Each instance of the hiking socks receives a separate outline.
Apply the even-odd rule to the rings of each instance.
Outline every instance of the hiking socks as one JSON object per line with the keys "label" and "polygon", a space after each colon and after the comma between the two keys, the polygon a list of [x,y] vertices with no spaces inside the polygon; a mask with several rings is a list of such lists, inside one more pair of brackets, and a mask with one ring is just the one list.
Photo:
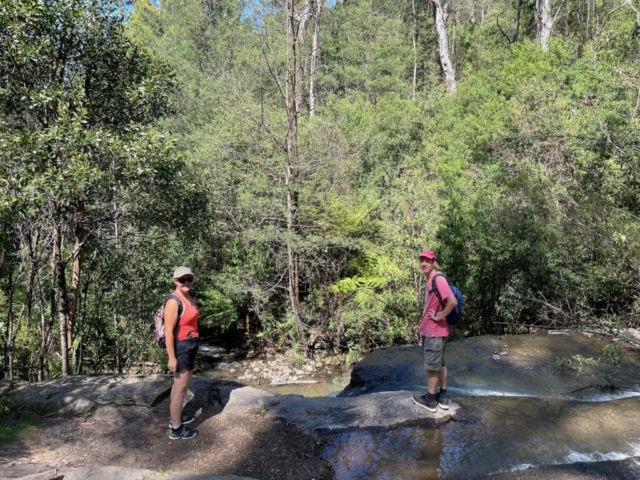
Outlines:
{"label": "hiking socks", "polygon": [[431,394],[429,391],[426,398],[427,404],[432,404],[436,402],[437,402],[437,394]]}
{"label": "hiking socks", "polygon": [[179,434],[183,428],[183,427],[182,423],[178,428],[171,428],[171,433],[175,434]]}
{"label": "hiking socks", "polygon": [[447,397],[447,389],[440,389],[440,390],[437,396],[438,398],[438,399]]}

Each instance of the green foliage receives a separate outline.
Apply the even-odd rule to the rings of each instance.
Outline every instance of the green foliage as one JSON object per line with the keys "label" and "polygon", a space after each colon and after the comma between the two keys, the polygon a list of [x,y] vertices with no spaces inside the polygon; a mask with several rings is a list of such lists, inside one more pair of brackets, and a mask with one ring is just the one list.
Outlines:
{"label": "green foliage", "polygon": [[346,356],[344,361],[346,365],[353,365],[357,363],[361,360],[363,356],[363,352],[356,346],[349,348]]}
{"label": "green foliage", "polygon": [[31,432],[37,429],[38,425],[37,421],[29,417],[23,416],[19,416],[14,419],[4,418],[0,418],[0,444],[2,444],[19,441],[27,436]]}
{"label": "green foliage", "polygon": [[[0,219],[10,233],[3,245],[3,292],[10,291],[16,312],[22,306],[21,314],[8,313],[9,322],[2,333],[13,350],[22,378],[63,375],[61,360],[50,351],[60,343],[51,339],[59,313],[75,318],[70,366],[75,373],[88,366],[91,371],[111,371],[126,351],[127,363],[143,357],[149,346],[147,329],[136,320],[151,317],[155,301],[140,302],[140,291],[152,289],[158,280],[145,284],[137,282],[151,257],[147,252],[154,237],[171,235],[173,231],[189,236],[194,210],[206,205],[196,194],[198,184],[175,154],[172,141],[152,125],[163,115],[171,114],[176,85],[171,69],[127,38],[116,3],[75,0],[47,3],[11,0],[0,5],[0,37],[5,48],[0,49],[0,184]],[[75,306],[70,301],[72,256],[79,251],[80,273]],[[165,277],[180,261],[169,259],[171,252],[166,250],[160,256]],[[60,257],[54,257],[54,231],[61,241]],[[52,301],[45,299],[43,288],[56,288]],[[51,275],[50,264],[57,265],[55,275]]]}
{"label": "green foliage", "polygon": [[[33,379],[61,375],[57,328],[65,296],[70,297],[75,236],[81,235],[81,269],[70,364],[76,372],[126,371],[144,360],[166,361],[147,333],[153,312],[172,287],[169,276],[175,266],[188,263],[196,273],[195,291],[203,324],[224,333],[249,323],[249,339],[285,348],[331,348],[349,353],[349,362],[375,346],[415,341],[425,283],[415,255],[425,247],[436,250],[440,270],[465,293],[467,307],[457,334],[476,335],[528,324],[581,327],[596,325],[637,326],[640,315],[640,176],[638,86],[640,55],[635,14],[615,0],[598,1],[598,11],[614,13],[594,19],[577,0],[568,0],[559,12],[548,52],[538,46],[533,2],[475,0],[450,4],[449,42],[458,81],[457,93],[444,94],[431,3],[373,0],[340,2],[322,9],[313,116],[309,111],[314,11],[296,43],[298,72],[289,72],[292,62],[285,9],[274,4],[262,10],[228,0],[212,2],[136,2],[123,22],[116,3],[73,0],[41,4],[34,0],[7,0],[0,5],[0,254],[0,332],[5,350],[13,352],[13,376]],[[292,157],[292,77],[301,85],[296,158]],[[60,259],[53,258],[53,231],[63,236]],[[517,41],[512,30],[518,5],[522,7]],[[614,363],[617,353],[612,346],[602,356]],[[585,360],[572,358],[563,364],[581,368]],[[50,268],[52,261],[62,267],[63,281]]]}
{"label": "green foliage", "polygon": [[8,415],[11,411],[15,409],[16,405],[14,400],[12,396],[8,395],[0,395],[0,419]]}
{"label": "green foliage", "polygon": [[200,311],[199,322],[205,326],[214,326],[220,328],[223,332],[235,326],[237,314],[235,306],[232,300],[226,297],[217,290],[205,290],[198,295],[198,304]]}
{"label": "green foliage", "polygon": [[612,365],[613,366],[619,366],[620,360],[623,350],[619,343],[613,342],[602,347],[603,361]]}
{"label": "green foliage", "polygon": [[35,416],[42,417],[49,417],[54,416],[58,414],[58,410],[50,405],[49,405],[48,401],[41,401],[43,402],[32,404],[31,407],[31,411]]}
{"label": "green foliage", "polygon": [[582,374],[585,367],[590,366],[596,366],[599,364],[599,360],[591,357],[584,357],[579,354],[576,354],[571,357],[567,358],[558,358],[555,363],[560,366],[565,366],[575,371],[577,375]]}

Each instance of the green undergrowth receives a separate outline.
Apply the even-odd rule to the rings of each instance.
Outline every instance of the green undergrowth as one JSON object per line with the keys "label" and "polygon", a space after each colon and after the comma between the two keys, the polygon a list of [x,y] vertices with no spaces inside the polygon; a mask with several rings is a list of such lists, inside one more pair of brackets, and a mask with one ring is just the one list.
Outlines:
{"label": "green undergrowth", "polygon": [[17,441],[22,439],[30,433],[36,430],[38,426],[38,422],[37,420],[26,415],[22,414],[23,415],[13,415],[0,419],[0,444],[3,444]]}
{"label": "green undergrowth", "polygon": [[38,427],[38,420],[33,416],[50,416],[52,412],[51,408],[46,408],[46,403],[33,406],[29,412],[23,410],[17,405],[12,397],[8,395],[0,395],[0,444],[3,444],[20,440]]}

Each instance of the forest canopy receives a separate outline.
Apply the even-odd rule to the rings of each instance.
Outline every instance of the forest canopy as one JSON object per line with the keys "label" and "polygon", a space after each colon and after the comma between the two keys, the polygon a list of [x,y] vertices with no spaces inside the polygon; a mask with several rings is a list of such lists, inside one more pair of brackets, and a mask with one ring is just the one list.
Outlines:
{"label": "forest canopy", "polygon": [[138,0],[132,4],[98,0],[4,0],[0,5],[0,326],[2,376],[35,380],[78,373],[126,371],[147,360],[164,361],[149,332],[154,312],[171,288],[171,271],[178,265],[189,265],[196,274],[195,292],[203,326],[215,334],[241,334],[244,341],[298,350],[327,349],[357,355],[377,346],[415,342],[425,286],[416,256],[425,247],[437,252],[439,268],[465,294],[465,314],[453,334],[463,336],[518,330],[519,326],[571,327],[611,332],[640,322],[640,3],[629,0],[341,0],[236,1],[228,0]]}

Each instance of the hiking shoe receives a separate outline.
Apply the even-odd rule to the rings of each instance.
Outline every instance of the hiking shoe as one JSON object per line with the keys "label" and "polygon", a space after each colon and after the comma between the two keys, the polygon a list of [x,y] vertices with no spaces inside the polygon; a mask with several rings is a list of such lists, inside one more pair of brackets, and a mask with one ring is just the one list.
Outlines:
{"label": "hiking shoe", "polygon": [[[190,423],[194,421],[196,416],[192,413],[182,413],[181,418],[181,425],[185,425]],[[171,428],[173,428],[173,425],[171,420],[170,419],[169,426]]]}
{"label": "hiking shoe", "polygon": [[440,408],[444,410],[448,410],[449,408],[449,396],[445,395],[441,397],[439,395],[437,402],[437,403]]}
{"label": "hiking shoe", "polygon": [[178,429],[176,430],[172,428],[168,437],[173,440],[178,439],[190,439],[195,437],[199,433],[197,429],[193,429],[184,425],[183,425]]}
{"label": "hiking shoe", "polygon": [[415,404],[423,408],[432,413],[435,413],[437,410],[438,402],[434,401],[435,402],[429,402],[426,395],[412,395],[412,399]]}

